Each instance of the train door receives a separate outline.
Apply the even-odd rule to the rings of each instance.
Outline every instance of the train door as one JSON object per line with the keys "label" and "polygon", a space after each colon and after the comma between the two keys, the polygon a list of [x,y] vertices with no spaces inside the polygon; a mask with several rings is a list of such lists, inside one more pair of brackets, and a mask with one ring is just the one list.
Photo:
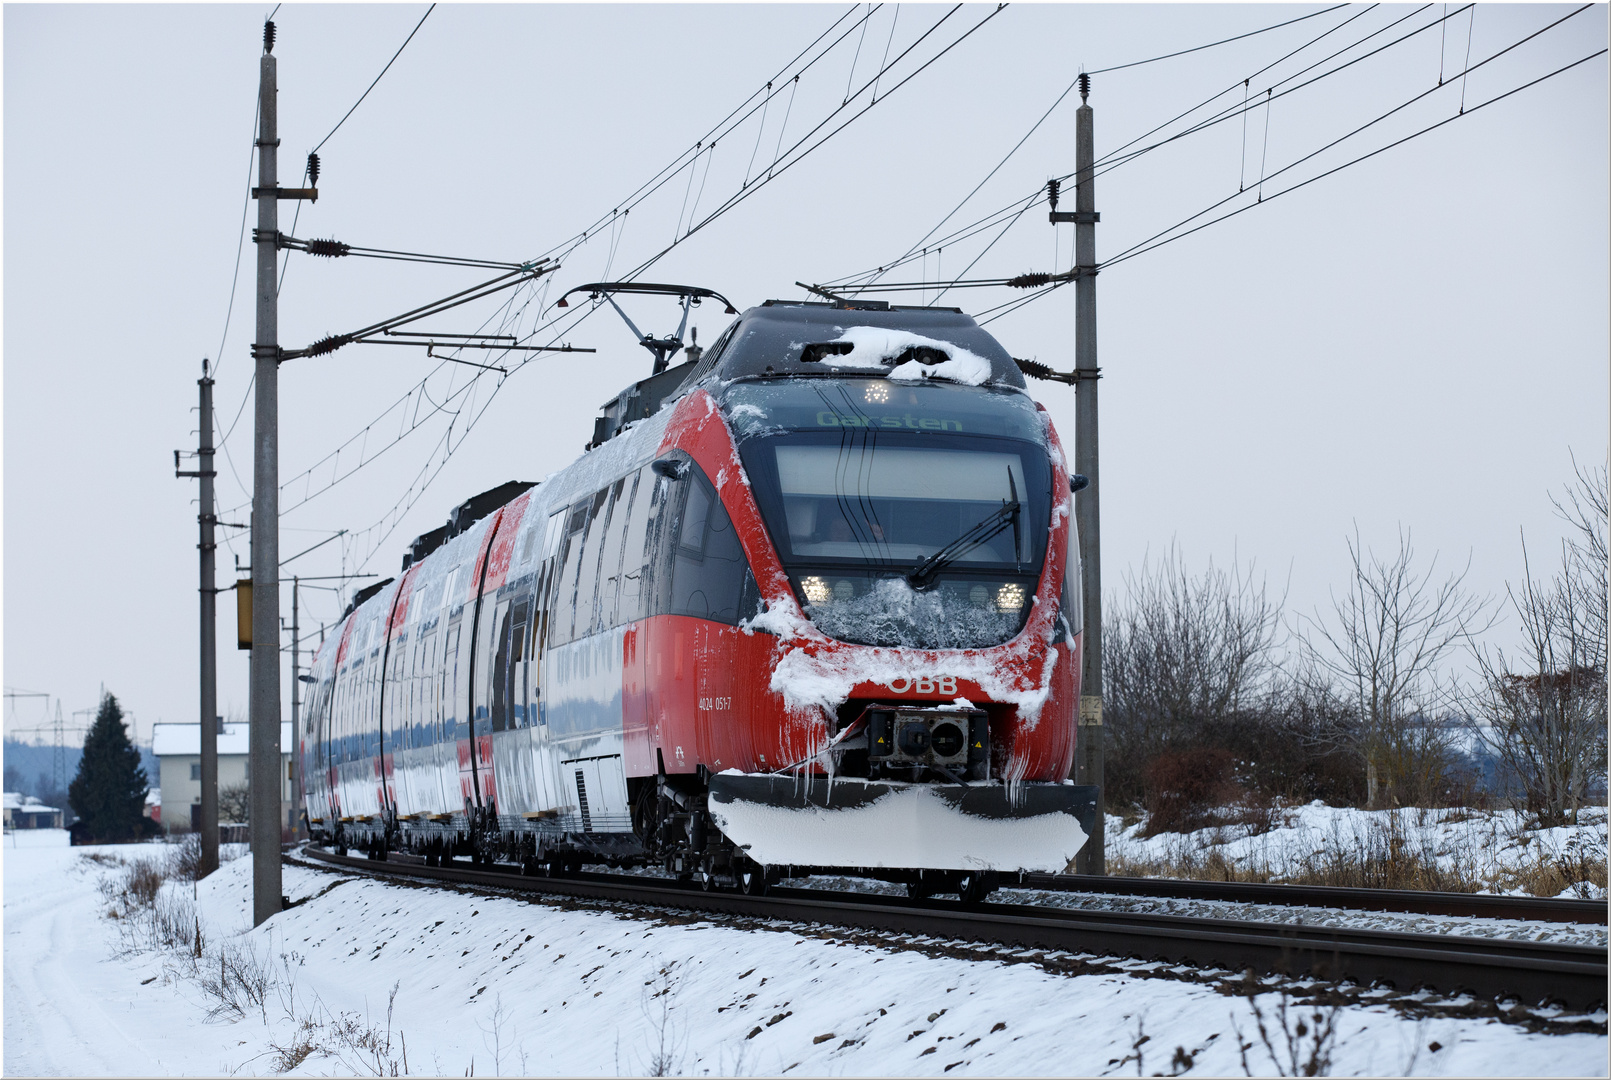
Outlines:
{"label": "train door", "polygon": [[508,599],[497,604],[489,627],[492,646],[491,664],[487,665],[491,675],[487,698],[491,732],[501,733],[511,729],[512,699],[510,682],[512,654],[513,606]]}
{"label": "train door", "polygon": [[529,699],[529,676],[525,650],[530,604],[529,594],[517,599],[512,609],[507,677],[508,687],[506,694],[509,705],[509,727],[519,730],[527,727],[526,705]]}
{"label": "train door", "polygon": [[546,727],[544,663],[554,622],[554,599],[557,589],[556,581],[562,561],[560,550],[566,533],[567,509],[563,507],[550,515],[545,529],[537,589],[535,593],[528,674],[531,695],[528,706],[532,714],[531,720],[541,727]]}
{"label": "train door", "polygon": [[475,701],[474,710],[477,716],[475,745],[477,780],[483,804],[500,805],[494,745],[502,743],[509,728],[508,663],[511,604],[510,599],[495,602],[488,596],[484,601],[477,629],[477,646]]}
{"label": "train door", "polygon": [[444,720],[444,742],[453,747],[453,763],[457,776],[457,809],[474,802],[474,794],[470,772],[470,729],[466,714],[469,700],[468,661],[462,635],[463,611],[462,605],[450,618],[443,638],[442,657]]}
{"label": "train door", "polygon": [[445,632],[435,611],[427,611],[425,618],[431,620],[426,627],[421,649],[421,724],[425,748],[420,760],[422,801],[428,799],[430,811],[436,813],[451,813],[462,807],[457,798],[453,742],[446,729],[447,705],[443,672],[442,643]]}

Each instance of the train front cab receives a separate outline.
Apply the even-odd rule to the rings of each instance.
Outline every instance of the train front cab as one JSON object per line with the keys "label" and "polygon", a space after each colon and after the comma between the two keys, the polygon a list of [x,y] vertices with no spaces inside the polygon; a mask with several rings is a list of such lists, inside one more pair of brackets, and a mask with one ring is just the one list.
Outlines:
{"label": "train front cab", "polygon": [[[1068,476],[1054,432],[1027,394],[944,385],[840,378],[731,383],[717,409],[701,389],[679,404],[662,446],[665,473],[686,476],[685,504],[704,512],[707,486],[716,488],[721,508],[767,610],[793,605],[812,620],[799,641],[750,628],[650,619],[643,627],[646,699],[628,718],[629,772],[708,772],[712,814],[752,861],[897,869],[916,867],[1061,870],[1089,834],[1096,808],[1095,789],[1068,784],[1078,692],[1078,607],[1065,583],[1073,549]],[[847,680],[837,709],[802,707],[779,689],[778,668],[808,652],[811,668],[870,675]],[[983,762],[972,729],[961,755],[900,745],[906,725],[939,733],[960,698],[986,723]],[[949,832],[940,842],[863,844],[851,809],[875,803],[885,818],[904,799],[896,827],[913,836]],[[889,754],[860,731],[881,715],[888,716]],[[1033,851],[1008,841],[1038,830],[1043,834]],[[836,736],[849,736],[841,750],[817,753]],[[928,571],[915,589],[906,578],[915,567]],[[806,823],[821,835],[800,847]]]}

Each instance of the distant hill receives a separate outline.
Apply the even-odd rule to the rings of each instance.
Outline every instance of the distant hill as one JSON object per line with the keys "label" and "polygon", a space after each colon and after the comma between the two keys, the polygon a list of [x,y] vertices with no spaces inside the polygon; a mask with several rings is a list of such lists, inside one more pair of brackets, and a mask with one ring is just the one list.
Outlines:
{"label": "distant hill", "polygon": [[[7,739],[3,743],[3,765],[6,770],[16,769],[22,778],[22,792],[29,794],[37,793],[42,779],[46,786],[51,784],[55,748],[51,745],[33,745]],[[154,787],[159,785],[159,772],[157,762],[149,747],[140,747],[141,762],[146,771],[149,784]],[[82,753],[80,747],[65,747],[66,782],[71,782],[76,772]]]}

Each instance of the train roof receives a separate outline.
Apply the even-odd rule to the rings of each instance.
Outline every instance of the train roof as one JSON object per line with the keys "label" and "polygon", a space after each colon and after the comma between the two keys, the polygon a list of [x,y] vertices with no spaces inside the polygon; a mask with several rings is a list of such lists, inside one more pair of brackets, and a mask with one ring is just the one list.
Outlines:
{"label": "train roof", "polygon": [[[822,363],[823,346],[837,341],[853,328],[867,327],[904,332],[963,349],[989,362],[988,385],[1025,389],[1025,378],[1015,361],[993,336],[960,309],[894,306],[878,302],[858,301],[842,303],[770,300],[744,311],[708,350],[696,351],[690,361],[629,386],[601,408],[589,450],[617,435],[626,425],[650,415],[707,380],[724,382],[742,378],[860,376],[879,373],[877,368],[838,368]],[[911,356],[890,357],[885,371]]]}

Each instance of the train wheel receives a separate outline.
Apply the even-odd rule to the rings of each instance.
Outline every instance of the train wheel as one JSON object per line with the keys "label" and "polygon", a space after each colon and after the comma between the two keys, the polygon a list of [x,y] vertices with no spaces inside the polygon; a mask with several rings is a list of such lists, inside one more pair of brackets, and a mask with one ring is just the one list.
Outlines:
{"label": "train wheel", "polygon": [[971,905],[981,903],[995,890],[997,884],[994,874],[982,872],[966,872],[959,878],[957,890],[959,898],[963,904]]}
{"label": "train wheel", "polygon": [[925,899],[933,896],[934,890],[929,882],[922,881],[905,883],[908,897],[914,899]]}
{"label": "train wheel", "polygon": [[711,892],[716,890],[717,886],[715,875],[707,871],[699,871],[696,876],[702,890],[706,892]]}
{"label": "train wheel", "polygon": [[747,895],[754,896],[764,895],[769,890],[769,884],[765,867],[753,866],[742,870],[738,873],[738,880],[740,891]]}

